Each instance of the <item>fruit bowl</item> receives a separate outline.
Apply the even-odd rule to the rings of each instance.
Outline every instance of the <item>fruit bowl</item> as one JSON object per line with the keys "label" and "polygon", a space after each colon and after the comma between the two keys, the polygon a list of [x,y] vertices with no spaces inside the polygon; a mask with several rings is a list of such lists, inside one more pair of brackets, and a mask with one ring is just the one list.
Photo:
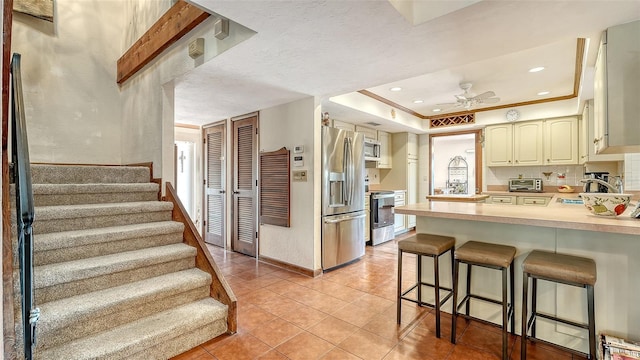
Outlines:
{"label": "fruit bowl", "polygon": [[631,194],[607,193],[579,193],[584,202],[585,207],[593,214],[601,216],[616,216],[622,214],[628,206],[632,196]]}
{"label": "fruit bowl", "polygon": [[564,185],[559,187],[558,188],[558,192],[563,193],[572,193],[574,192],[574,188],[570,186],[566,185]]}

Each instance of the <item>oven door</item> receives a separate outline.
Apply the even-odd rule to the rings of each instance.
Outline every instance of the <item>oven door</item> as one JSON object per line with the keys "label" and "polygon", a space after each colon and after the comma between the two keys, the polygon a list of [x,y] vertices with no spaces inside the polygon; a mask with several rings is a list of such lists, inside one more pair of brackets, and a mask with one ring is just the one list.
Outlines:
{"label": "oven door", "polygon": [[376,195],[372,195],[372,207],[371,205],[372,212],[371,217],[372,225],[371,223],[373,229],[385,227],[394,225],[394,209],[395,197],[393,193],[392,194]]}

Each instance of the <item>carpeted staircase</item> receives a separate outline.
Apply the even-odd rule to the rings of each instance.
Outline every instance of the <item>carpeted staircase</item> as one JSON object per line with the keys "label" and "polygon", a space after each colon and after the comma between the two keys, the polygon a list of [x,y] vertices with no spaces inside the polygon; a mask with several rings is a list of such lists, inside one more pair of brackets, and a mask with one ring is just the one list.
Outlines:
{"label": "carpeted staircase", "polygon": [[[35,304],[42,311],[37,327],[36,359],[167,359],[226,332],[228,307],[210,297],[211,275],[195,267],[196,248],[183,243],[184,224],[172,221],[173,203],[157,201],[159,186],[151,181],[148,167],[31,165],[35,206],[34,239],[34,262]],[[16,326],[18,334],[22,334],[18,301],[19,291],[16,287]],[[16,285],[18,264],[15,254],[14,265]]]}

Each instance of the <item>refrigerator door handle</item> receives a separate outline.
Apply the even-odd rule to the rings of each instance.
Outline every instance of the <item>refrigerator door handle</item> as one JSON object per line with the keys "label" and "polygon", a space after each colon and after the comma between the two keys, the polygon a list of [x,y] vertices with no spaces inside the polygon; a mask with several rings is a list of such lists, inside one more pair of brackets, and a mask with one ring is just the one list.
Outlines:
{"label": "refrigerator door handle", "polygon": [[344,221],[348,221],[358,219],[365,218],[366,216],[366,214],[362,214],[362,215],[343,217],[342,217],[338,219],[325,219],[324,222],[327,223],[339,223]]}
{"label": "refrigerator door handle", "polygon": [[348,202],[350,206],[353,202],[353,196],[355,183],[354,178],[355,169],[354,160],[353,146],[352,139],[348,137],[349,159],[349,164],[348,181],[349,193]]}

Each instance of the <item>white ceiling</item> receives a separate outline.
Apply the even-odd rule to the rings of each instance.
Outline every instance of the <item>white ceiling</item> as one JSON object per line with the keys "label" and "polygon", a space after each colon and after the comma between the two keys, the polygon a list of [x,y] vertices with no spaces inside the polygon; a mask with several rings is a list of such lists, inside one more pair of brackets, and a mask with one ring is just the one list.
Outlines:
{"label": "white ceiling", "polygon": [[[322,101],[323,111],[330,111],[331,117],[358,123],[369,121],[383,122],[387,130],[394,130],[394,122],[329,102],[329,97],[365,89],[429,117],[434,104],[455,101],[454,94],[461,94],[459,82],[473,82],[472,92],[477,94],[491,90],[501,99],[499,105],[539,99],[538,91],[551,91],[549,98],[573,93],[577,38],[589,38],[585,70],[589,73],[594,63],[601,32],[611,26],[640,19],[640,1],[547,1],[465,1],[466,8],[454,1],[420,1],[413,17],[408,20],[394,7],[412,2],[377,0],[325,1],[300,0],[288,1],[242,1],[192,0],[197,5],[228,18],[257,32],[254,36],[198,67],[176,81],[176,119],[182,123],[204,124],[293,101],[308,96],[318,96]],[[526,71],[533,66],[545,66],[547,70],[533,74]],[[441,16],[429,19],[427,3]],[[387,90],[392,86],[402,86],[404,91],[393,93]],[[424,100],[423,104],[413,104],[414,99]],[[588,81],[582,81],[588,87],[593,85]],[[407,16],[407,8],[399,10]]]}

